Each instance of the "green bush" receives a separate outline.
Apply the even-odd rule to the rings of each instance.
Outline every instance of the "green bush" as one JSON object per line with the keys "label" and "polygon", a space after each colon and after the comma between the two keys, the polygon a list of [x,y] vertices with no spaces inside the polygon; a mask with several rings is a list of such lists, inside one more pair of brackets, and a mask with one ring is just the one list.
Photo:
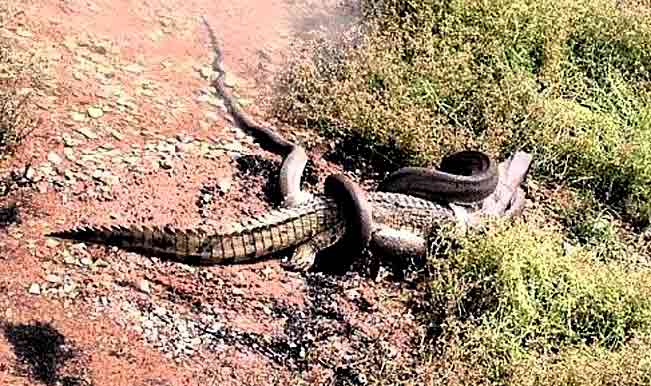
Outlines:
{"label": "green bush", "polygon": [[452,0],[397,0],[377,1],[367,0],[362,2],[365,10],[364,35],[333,44],[321,42],[313,46],[313,57],[292,66],[282,77],[282,94],[275,107],[276,115],[293,123],[318,127],[325,135],[362,140],[367,148],[385,153],[388,146],[398,167],[402,164],[431,165],[447,153],[467,147],[480,148],[500,157],[522,147],[536,154],[535,173],[554,183],[569,181],[573,186],[595,192],[602,201],[619,211],[637,225],[648,225],[651,212],[651,180],[649,112],[651,108],[651,17],[614,0],[526,0],[504,1]]}
{"label": "green bush", "polygon": [[[492,228],[486,233],[477,233],[458,239],[459,248],[446,259],[432,259],[434,276],[431,289],[433,309],[432,324],[439,327],[436,342],[439,365],[443,373],[450,370],[448,364],[465,368],[477,376],[476,381],[498,384],[503,382],[520,385],[523,381],[513,382],[520,366],[528,362],[561,361],[551,370],[558,372],[560,367],[572,368],[574,360],[587,361],[594,355],[602,359],[626,349],[627,343],[639,336],[647,336],[651,330],[651,284],[648,280],[649,270],[611,260],[605,262],[598,260],[591,249],[569,246],[557,232],[530,225],[519,224],[511,228],[503,226]],[[638,358],[639,366],[650,366],[649,361]],[[584,374],[595,381],[604,374]],[[538,368],[540,378],[547,369],[543,366]],[[634,368],[634,374],[643,374],[643,368]],[[527,372],[517,376],[527,378]]]}
{"label": "green bush", "polygon": [[651,341],[647,338],[633,338],[627,345],[620,350],[614,351],[595,346],[582,346],[562,350],[558,353],[542,355],[535,357],[531,356],[520,362],[514,367],[511,384],[524,386],[531,385],[565,386],[570,385],[646,385],[651,384],[651,358],[648,354],[651,349]]}

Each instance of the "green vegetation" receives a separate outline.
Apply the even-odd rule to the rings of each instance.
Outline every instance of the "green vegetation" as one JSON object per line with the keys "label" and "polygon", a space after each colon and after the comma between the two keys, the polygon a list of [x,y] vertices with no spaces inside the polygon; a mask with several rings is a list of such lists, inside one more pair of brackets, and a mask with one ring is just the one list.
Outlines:
{"label": "green vegetation", "polygon": [[276,106],[276,114],[297,123],[319,128],[327,135],[358,139],[370,149],[391,149],[391,157],[401,164],[430,164],[445,154],[469,146],[481,148],[497,155],[504,155],[519,147],[535,153],[536,175],[549,181],[593,192],[603,202],[627,217],[635,225],[648,225],[651,213],[651,17],[642,5],[625,6],[614,0],[517,0],[511,1],[365,0],[365,37],[357,40],[353,50],[351,42],[314,45],[314,56],[295,65],[283,79],[285,97]]}
{"label": "green vegetation", "polygon": [[525,224],[492,226],[484,233],[456,240],[455,248],[443,258],[432,258],[431,311],[426,317],[432,326],[431,360],[435,382],[442,384],[577,385],[609,384],[626,385],[651,384],[651,273],[647,265],[651,256],[648,227],[651,220],[651,5],[637,2],[608,0],[450,0],[363,0],[363,36],[344,37],[340,42],[313,41],[309,57],[297,60],[280,80],[282,96],[275,107],[276,115],[295,124],[318,129],[323,135],[359,145],[359,152],[383,154],[394,162],[390,166],[434,164],[445,154],[468,147],[479,148],[501,158],[520,148],[533,153],[535,163],[530,177],[537,182]]}
{"label": "green vegetation", "polygon": [[[469,377],[464,381],[473,384],[534,384],[541,378],[560,384],[572,384],[576,379],[585,378],[585,384],[600,384],[596,380],[608,379],[617,384],[627,384],[620,379],[645,379],[651,383],[651,358],[630,349],[629,343],[651,349],[651,282],[648,278],[651,271],[623,260],[601,261],[591,248],[571,245],[565,242],[558,231],[533,224],[517,224],[513,227],[497,226],[490,228],[487,234],[475,234],[455,240],[460,247],[444,259],[433,259],[432,303],[431,322],[437,329],[434,347],[436,367],[440,377],[459,371],[467,372]],[[596,372],[591,363],[602,363],[610,369],[604,373]],[[627,360],[626,366],[612,366],[614,360]]]}

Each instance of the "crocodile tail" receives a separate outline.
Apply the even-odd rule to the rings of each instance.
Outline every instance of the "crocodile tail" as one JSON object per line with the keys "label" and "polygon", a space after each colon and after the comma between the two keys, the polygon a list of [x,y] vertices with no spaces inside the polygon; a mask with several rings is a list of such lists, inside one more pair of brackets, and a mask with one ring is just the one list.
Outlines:
{"label": "crocodile tail", "polygon": [[181,230],[170,226],[158,227],[110,225],[112,226],[85,226],[51,233],[46,236],[51,237],[107,246],[115,246],[123,249],[137,252],[148,255],[165,256],[174,258],[187,263],[205,263],[212,257],[225,257],[223,256],[212,256],[216,237],[219,242],[224,236],[211,236],[203,230]]}
{"label": "crocodile tail", "polygon": [[187,229],[180,229],[169,226],[155,226],[151,227],[131,225],[84,226],[68,230],[53,232],[46,236],[108,246],[113,246],[147,255],[168,257],[185,263],[204,264],[224,264],[251,261],[300,244],[327,230],[344,226],[343,219],[335,203],[331,200],[316,199],[312,203],[293,208],[280,209],[269,212],[257,218],[244,219],[221,230]]}

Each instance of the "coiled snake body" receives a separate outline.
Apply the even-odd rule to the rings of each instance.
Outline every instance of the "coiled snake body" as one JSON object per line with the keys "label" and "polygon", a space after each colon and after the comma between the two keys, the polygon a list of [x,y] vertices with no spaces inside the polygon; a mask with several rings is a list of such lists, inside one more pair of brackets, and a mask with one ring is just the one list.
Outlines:
{"label": "coiled snake body", "polygon": [[[452,155],[444,159],[439,169],[408,167],[399,169],[388,176],[380,185],[378,190],[382,191],[407,194],[435,201],[467,203],[480,202],[494,192],[498,182],[497,164],[484,153],[473,151],[463,151]],[[301,178],[308,160],[306,152],[302,147],[287,140],[271,128],[258,124],[240,106],[226,85],[222,53],[214,33],[204,16],[204,24],[208,30],[215,55],[212,67],[217,76],[213,85],[224,101],[227,108],[239,126],[257,139],[263,149],[279,154],[284,157],[279,176],[279,187],[284,207],[293,207],[305,201],[310,195],[301,190]],[[366,246],[371,237],[372,229],[372,209],[365,197],[365,193],[353,182],[343,175],[332,175],[326,181],[326,191],[348,209],[346,240],[361,248]]]}

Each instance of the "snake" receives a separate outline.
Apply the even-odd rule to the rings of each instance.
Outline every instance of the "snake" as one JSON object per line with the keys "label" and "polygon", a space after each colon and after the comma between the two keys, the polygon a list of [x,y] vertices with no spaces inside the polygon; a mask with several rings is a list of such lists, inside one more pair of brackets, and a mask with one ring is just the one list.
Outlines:
{"label": "snake", "polygon": [[[416,167],[404,167],[390,174],[379,184],[378,191],[402,193],[432,200],[467,203],[478,202],[489,196],[496,189],[498,174],[495,162],[483,152],[469,150],[455,153],[443,159],[439,169]],[[212,64],[213,71],[217,74],[212,85],[223,100],[226,108],[238,126],[257,140],[262,149],[280,155],[283,159],[279,174],[279,188],[283,207],[290,207],[298,205],[308,199],[309,194],[301,190],[301,181],[308,159],[307,153],[304,148],[286,139],[272,128],[258,123],[242,108],[226,85],[222,51],[215,34],[204,15],[202,16],[215,55]],[[362,189],[348,177],[342,174],[336,174],[327,177],[324,186],[326,193],[333,195],[349,214],[347,221],[346,234],[341,242],[346,242],[356,248],[366,247],[372,236],[372,209]]]}

